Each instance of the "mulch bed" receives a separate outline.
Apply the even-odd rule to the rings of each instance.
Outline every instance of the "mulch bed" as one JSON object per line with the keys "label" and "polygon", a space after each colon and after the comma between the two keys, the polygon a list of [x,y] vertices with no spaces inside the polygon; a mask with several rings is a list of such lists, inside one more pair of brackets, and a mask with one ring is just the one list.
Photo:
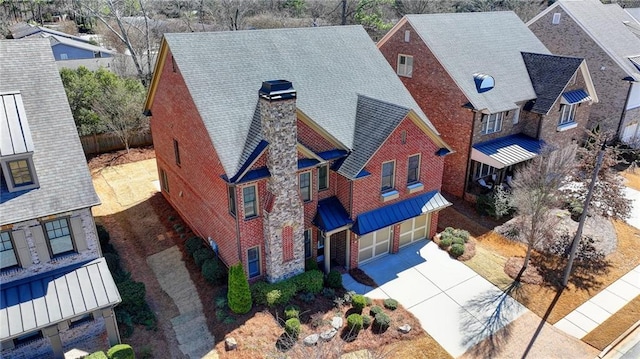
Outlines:
{"label": "mulch bed", "polygon": [[377,288],[378,284],[370,277],[363,271],[359,268],[354,268],[349,270],[349,274],[358,282],[362,284],[373,288]]}
{"label": "mulch bed", "polygon": [[[540,285],[544,284],[544,279],[534,264],[531,263],[530,262],[525,271],[519,276],[519,282],[531,284]],[[504,269],[505,273],[515,280],[519,275],[524,264],[524,258],[520,257],[510,257],[507,261]]]}
{"label": "mulch bed", "polygon": [[125,150],[94,155],[89,155],[87,159],[90,170],[93,171],[101,168],[135,162],[148,159],[155,158],[155,152],[152,146],[147,147],[131,148],[129,152]]}

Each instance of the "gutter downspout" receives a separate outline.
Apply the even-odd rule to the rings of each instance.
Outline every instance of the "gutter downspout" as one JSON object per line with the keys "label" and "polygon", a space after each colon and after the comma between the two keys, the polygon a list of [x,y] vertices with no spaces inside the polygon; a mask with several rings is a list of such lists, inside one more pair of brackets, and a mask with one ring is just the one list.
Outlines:
{"label": "gutter downspout", "polygon": [[621,114],[617,130],[616,136],[618,139],[620,138],[624,120],[626,115],[626,108],[629,102],[631,92],[633,84],[633,81],[628,81],[629,85],[629,87],[627,93],[626,98]]}

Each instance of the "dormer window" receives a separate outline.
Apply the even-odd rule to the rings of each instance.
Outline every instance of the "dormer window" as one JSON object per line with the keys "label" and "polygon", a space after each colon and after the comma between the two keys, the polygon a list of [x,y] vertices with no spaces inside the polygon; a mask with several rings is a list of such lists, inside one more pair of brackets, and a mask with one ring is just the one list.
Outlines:
{"label": "dormer window", "polygon": [[13,192],[30,189],[38,187],[38,182],[33,161],[33,157],[34,147],[21,95],[19,92],[1,93],[0,96],[0,142],[0,167],[9,192]]}

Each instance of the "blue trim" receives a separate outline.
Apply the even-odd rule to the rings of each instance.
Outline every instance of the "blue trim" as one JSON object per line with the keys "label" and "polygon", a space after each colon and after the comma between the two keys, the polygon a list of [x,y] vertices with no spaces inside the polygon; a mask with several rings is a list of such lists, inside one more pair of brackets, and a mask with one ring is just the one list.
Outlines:
{"label": "blue trim", "polygon": [[312,222],[315,225],[324,232],[331,231],[351,224],[354,222],[349,217],[349,215],[336,196],[318,201],[317,212]]}
{"label": "blue trim", "polygon": [[253,162],[257,158],[261,155],[264,150],[268,145],[268,142],[264,140],[261,140],[246,161],[242,165],[235,175],[229,179],[229,182],[237,182],[240,176]]}
{"label": "blue trim", "polygon": [[380,195],[383,197],[387,197],[397,195],[399,195],[399,191],[394,189],[395,190],[392,190],[385,192]]}
{"label": "blue trim", "polygon": [[348,152],[345,150],[336,149],[332,149],[332,150],[325,151],[317,153],[317,155],[321,157],[323,160],[328,161],[333,160],[344,157],[348,155]]}
{"label": "blue trim", "polygon": [[239,184],[254,181],[259,179],[266,178],[270,177],[270,173],[267,167],[262,167],[257,169],[249,171],[241,178],[235,182],[235,183]]}
{"label": "blue trim", "polygon": [[420,182],[417,182],[407,185],[407,188],[410,189],[418,188],[424,185]]}
{"label": "blue trim", "polygon": [[301,158],[303,159],[298,159],[297,167],[299,170],[308,168],[313,167],[314,167],[321,162],[315,159],[311,159]]}
{"label": "blue trim", "polygon": [[573,104],[578,103],[589,100],[591,99],[587,92],[583,89],[579,89],[577,90],[571,91],[563,93],[562,96],[569,104]]}
{"label": "blue trim", "polygon": [[357,179],[369,176],[372,174],[364,169],[363,169],[356,175],[355,179]]}
{"label": "blue trim", "polygon": [[435,154],[441,157],[446,155],[450,153],[451,151],[449,149],[445,148],[441,148],[437,150]]}
{"label": "blue trim", "polygon": [[451,204],[436,190],[410,198],[358,215],[351,230],[358,235],[363,235],[395,224],[417,216],[441,209]]}

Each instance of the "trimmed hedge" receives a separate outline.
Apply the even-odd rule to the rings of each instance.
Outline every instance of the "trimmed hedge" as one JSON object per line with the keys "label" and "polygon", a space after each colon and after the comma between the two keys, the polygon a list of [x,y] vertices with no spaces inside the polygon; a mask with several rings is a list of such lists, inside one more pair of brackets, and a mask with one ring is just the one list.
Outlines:
{"label": "trimmed hedge", "polygon": [[375,315],[374,322],[374,327],[377,331],[382,332],[383,332],[389,328],[391,321],[390,317],[387,314],[383,313],[379,313]]}
{"label": "trimmed hedge", "polygon": [[316,260],[313,258],[309,258],[305,260],[305,271],[318,270],[319,270],[318,264]]}
{"label": "trimmed hedge", "polygon": [[398,305],[398,301],[394,299],[385,299],[383,302],[384,307],[391,310],[396,310]]}
{"label": "trimmed hedge", "polygon": [[376,305],[372,307],[371,307],[370,311],[370,315],[373,317],[380,313],[382,313],[385,311],[382,308],[382,307]]}
{"label": "trimmed hedge", "polygon": [[228,289],[228,304],[230,309],[237,314],[246,314],[252,309],[252,303],[251,292],[249,286],[248,281],[241,263],[236,264],[238,265],[231,266],[229,270]]}
{"label": "trimmed hedge", "polygon": [[194,252],[199,249],[205,248],[204,240],[200,237],[199,237],[194,236],[189,238],[185,241],[185,250],[189,256],[193,256]]}
{"label": "trimmed hedge", "polygon": [[317,294],[321,292],[323,288],[323,273],[318,270],[312,270],[300,274],[296,276],[291,279],[297,288],[297,292],[302,291]]}
{"label": "trimmed hedge", "polygon": [[338,289],[342,288],[342,276],[340,272],[334,269],[329,272],[326,277],[326,285],[331,288]]}
{"label": "trimmed hedge", "polygon": [[371,325],[372,319],[370,316],[366,315],[362,315],[363,327],[363,328],[367,328]]}
{"label": "trimmed hedge", "polygon": [[291,278],[275,283],[268,283],[263,281],[255,283],[251,286],[251,291],[253,299],[256,304],[273,306],[286,304],[297,294],[301,292],[306,292],[316,294],[322,292],[323,274],[319,271],[308,271],[300,274]]}
{"label": "trimmed hedge", "polygon": [[301,325],[299,319],[297,318],[292,318],[285,321],[285,331],[289,336],[293,338],[297,338],[300,333],[300,329]]}
{"label": "trimmed hedge", "polygon": [[366,300],[364,296],[359,294],[357,294],[352,297],[352,306],[358,313],[362,313],[363,310],[366,305]]}
{"label": "trimmed hedge", "polygon": [[451,247],[449,251],[450,254],[455,258],[456,258],[464,254],[464,244],[454,243]]}
{"label": "trimmed hedge", "polygon": [[90,354],[84,357],[84,359],[108,359],[107,355],[102,351],[98,351]]}
{"label": "trimmed hedge", "polygon": [[201,269],[203,277],[212,285],[221,285],[227,282],[227,272],[226,268],[222,262],[216,257],[207,259],[203,264]]}
{"label": "trimmed hedge", "polygon": [[131,346],[127,344],[119,344],[112,347],[108,350],[107,355],[109,359],[135,359],[135,354]]}
{"label": "trimmed hedge", "polygon": [[347,325],[350,331],[357,333],[363,328],[363,318],[360,314],[355,313],[351,314],[347,317]]}
{"label": "trimmed hedge", "polygon": [[195,263],[198,267],[198,268],[202,268],[203,265],[206,260],[211,259],[215,257],[215,254],[212,249],[208,248],[201,248],[196,250],[193,254],[193,258]]}

